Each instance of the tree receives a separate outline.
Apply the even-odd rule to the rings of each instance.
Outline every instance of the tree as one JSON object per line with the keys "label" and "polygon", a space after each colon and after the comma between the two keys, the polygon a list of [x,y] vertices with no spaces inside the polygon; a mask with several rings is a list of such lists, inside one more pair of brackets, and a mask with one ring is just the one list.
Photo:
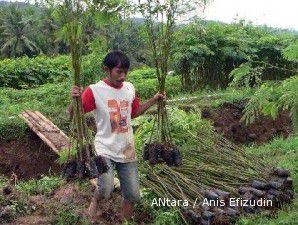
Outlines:
{"label": "tree", "polygon": [[29,37],[31,29],[31,25],[33,20],[32,17],[26,17],[23,12],[23,10],[19,9],[17,5],[11,4],[13,5],[8,6],[6,11],[4,12],[2,25],[4,41],[3,45],[1,47],[1,54],[8,57],[18,57],[24,55],[32,56],[38,54],[40,51],[39,47]]}

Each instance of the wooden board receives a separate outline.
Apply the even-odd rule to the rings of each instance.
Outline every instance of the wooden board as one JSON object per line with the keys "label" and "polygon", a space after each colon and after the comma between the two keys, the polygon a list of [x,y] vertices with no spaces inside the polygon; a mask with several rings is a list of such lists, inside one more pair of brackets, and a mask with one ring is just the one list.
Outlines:
{"label": "wooden board", "polygon": [[69,139],[59,128],[48,119],[44,116],[38,111],[31,111],[27,110],[23,112],[19,115],[19,116],[25,120],[28,125],[32,130],[34,132],[56,153],[58,154],[62,149],[68,149],[70,144]]}

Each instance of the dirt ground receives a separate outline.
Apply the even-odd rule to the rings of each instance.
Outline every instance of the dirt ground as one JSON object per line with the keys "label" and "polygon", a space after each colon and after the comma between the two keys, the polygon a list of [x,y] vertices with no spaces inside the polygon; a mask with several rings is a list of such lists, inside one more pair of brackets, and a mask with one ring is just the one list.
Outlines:
{"label": "dirt ground", "polygon": [[[82,189],[78,184],[71,182],[66,182],[50,196],[40,195],[36,195],[28,196],[28,204],[31,208],[35,208],[29,214],[22,216],[11,222],[3,223],[6,225],[49,225],[57,222],[57,215],[62,212],[70,209],[77,215],[88,221],[87,216],[87,210],[94,190],[94,186],[90,184],[89,186]],[[113,225],[120,224],[119,215],[122,198],[119,188],[112,193],[111,199],[105,201],[100,205],[100,209],[103,210],[103,214],[95,224],[102,225]],[[137,210],[133,221],[137,224],[147,224],[152,219],[146,210]],[[6,197],[8,198],[14,195],[18,195],[18,192]]]}
{"label": "dirt ground", "polygon": [[246,126],[245,123],[240,123],[240,120],[243,114],[242,112],[245,106],[245,102],[240,102],[238,103],[224,103],[220,108],[216,109],[205,108],[202,112],[202,117],[212,121],[216,131],[222,134],[227,138],[233,142],[237,144],[246,144],[251,143],[262,144],[267,142],[277,136],[287,137],[292,130],[291,124],[291,120],[289,116],[289,113],[285,111],[281,112],[275,120],[268,116],[260,116],[255,122],[251,124]]}
{"label": "dirt ground", "polygon": [[[16,174],[18,179],[23,179],[28,180],[34,178],[39,178],[43,175],[52,174],[60,174],[63,167],[56,163],[57,156],[48,146],[44,144],[36,134],[30,131],[26,139],[6,141],[0,139],[0,174],[11,178],[13,173]],[[50,196],[38,195],[25,196],[30,207],[35,209],[25,215],[18,217],[15,221],[3,223],[0,219],[0,224],[13,225],[46,225],[53,224],[55,217],[60,212],[68,208],[73,209],[76,214],[83,218],[87,219],[87,210],[94,190],[94,186],[90,184],[87,188],[83,190],[74,182],[65,183]],[[96,224],[105,225],[112,225],[119,224],[119,215],[122,198],[119,189],[113,193],[111,198],[100,206],[104,211],[103,215]],[[137,210],[134,221],[138,224],[142,224],[150,222],[150,215],[145,211]],[[13,194],[7,196],[7,198],[14,198],[20,194],[24,198],[23,194],[17,193],[14,189]],[[0,204],[0,215],[3,209]]]}
{"label": "dirt ground", "polygon": [[61,171],[62,167],[55,162],[57,156],[48,146],[43,143],[37,135],[30,131],[29,135],[26,139],[18,140],[4,141],[6,140],[0,140],[0,173],[10,177],[14,173],[20,178],[26,179],[37,178],[44,174],[44,175],[49,174],[58,173]]}

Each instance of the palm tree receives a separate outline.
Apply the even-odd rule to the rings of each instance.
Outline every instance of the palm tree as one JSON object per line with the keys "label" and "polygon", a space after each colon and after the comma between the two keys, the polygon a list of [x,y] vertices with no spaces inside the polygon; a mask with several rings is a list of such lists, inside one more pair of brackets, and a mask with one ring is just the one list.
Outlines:
{"label": "palm tree", "polygon": [[29,35],[32,22],[32,17],[25,17],[23,13],[15,4],[10,4],[12,5],[8,6],[2,18],[2,24],[1,28],[3,31],[4,42],[0,50],[2,55],[9,57],[18,57],[24,55],[32,56],[37,54],[41,51],[32,40],[28,37]]}

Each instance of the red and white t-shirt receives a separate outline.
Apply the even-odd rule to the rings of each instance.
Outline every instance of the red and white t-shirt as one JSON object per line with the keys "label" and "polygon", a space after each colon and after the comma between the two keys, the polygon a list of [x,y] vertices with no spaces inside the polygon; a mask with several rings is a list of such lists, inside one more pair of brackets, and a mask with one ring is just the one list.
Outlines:
{"label": "red and white t-shirt", "polygon": [[137,160],[135,151],[132,126],[131,125],[131,118],[135,115],[138,110],[139,104],[139,99],[136,95],[134,86],[129,82],[123,82],[122,87],[115,87],[110,84],[108,80],[103,80],[91,85],[82,93],[82,103],[85,112],[93,111],[97,127],[97,133],[95,137],[95,147],[97,154],[98,154],[111,159],[117,162],[131,162]]}

